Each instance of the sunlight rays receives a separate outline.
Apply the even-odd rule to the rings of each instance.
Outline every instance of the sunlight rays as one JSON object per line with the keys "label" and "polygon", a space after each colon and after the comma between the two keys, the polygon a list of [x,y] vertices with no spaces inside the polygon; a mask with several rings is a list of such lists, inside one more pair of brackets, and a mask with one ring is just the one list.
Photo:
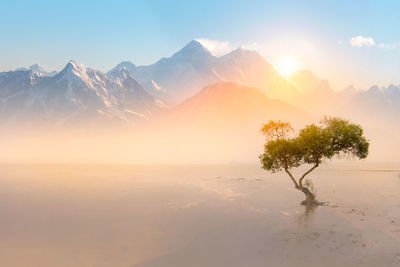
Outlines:
{"label": "sunlight rays", "polygon": [[288,78],[293,72],[297,71],[297,65],[295,61],[291,58],[289,57],[285,57],[276,67],[276,68],[281,75],[286,78]]}

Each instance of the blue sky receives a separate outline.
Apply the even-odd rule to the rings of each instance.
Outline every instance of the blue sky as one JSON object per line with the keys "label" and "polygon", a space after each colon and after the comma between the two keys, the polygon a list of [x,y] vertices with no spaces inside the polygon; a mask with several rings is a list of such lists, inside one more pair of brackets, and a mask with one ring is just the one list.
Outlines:
{"label": "blue sky", "polygon": [[243,1],[239,0],[201,1],[125,1],[121,0],[107,1],[41,1],[14,1],[0,1],[0,21],[1,25],[0,52],[0,70],[4,71],[37,63],[49,70],[60,70],[70,59],[74,59],[88,66],[106,71],[123,60],[129,60],[138,65],[152,63],[164,56],[169,56],[181,48],[192,39],[201,38],[219,41],[228,50],[240,45],[257,50],[268,60],[275,64],[288,57],[294,60],[298,68],[309,69],[322,78],[327,78],[336,89],[341,89],[351,83],[364,88],[374,84],[387,85],[391,83],[400,84],[400,20],[398,14],[400,7],[400,1],[314,1],[310,0],[284,1]]}

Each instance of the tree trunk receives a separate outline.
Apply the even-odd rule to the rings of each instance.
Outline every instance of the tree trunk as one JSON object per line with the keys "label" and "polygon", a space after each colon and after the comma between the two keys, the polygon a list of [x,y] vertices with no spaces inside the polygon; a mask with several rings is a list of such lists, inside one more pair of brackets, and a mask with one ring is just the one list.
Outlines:
{"label": "tree trunk", "polygon": [[306,198],[301,204],[304,205],[318,205],[319,203],[316,199],[315,195],[307,188],[306,187],[302,187],[298,189],[303,192],[305,194]]}
{"label": "tree trunk", "polygon": [[299,181],[299,190],[303,192],[305,194],[306,198],[301,204],[308,206],[312,206],[321,204],[316,200],[316,199],[315,195],[306,187],[303,186],[303,179],[316,168],[319,166],[319,163],[316,163],[313,167],[303,174]]}
{"label": "tree trunk", "polygon": [[306,187],[303,186],[303,181],[306,176],[316,168],[320,165],[317,162],[314,166],[305,173],[302,176],[299,180],[299,182],[297,182],[293,175],[290,172],[288,168],[285,168],[285,172],[289,175],[294,184],[296,189],[297,189],[305,194],[306,198],[305,200],[301,202],[302,205],[311,206],[316,206],[322,204],[316,200],[316,196]]}

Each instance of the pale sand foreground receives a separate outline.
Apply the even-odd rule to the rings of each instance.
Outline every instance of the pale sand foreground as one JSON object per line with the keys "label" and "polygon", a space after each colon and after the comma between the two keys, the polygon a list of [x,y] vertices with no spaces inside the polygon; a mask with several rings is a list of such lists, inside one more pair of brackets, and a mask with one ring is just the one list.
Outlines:
{"label": "pale sand foreground", "polygon": [[318,190],[318,198],[322,201],[329,201],[329,205],[307,212],[299,203],[304,197],[293,188],[289,179],[282,174],[272,175],[255,166],[226,165],[222,166],[111,166],[44,166],[0,165],[0,252],[1,266],[132,266],[142,267],[163,266],[214,266],[218,267],[257,266],[400,266],[400,164],[355,164],[323,167],[311,175]]}

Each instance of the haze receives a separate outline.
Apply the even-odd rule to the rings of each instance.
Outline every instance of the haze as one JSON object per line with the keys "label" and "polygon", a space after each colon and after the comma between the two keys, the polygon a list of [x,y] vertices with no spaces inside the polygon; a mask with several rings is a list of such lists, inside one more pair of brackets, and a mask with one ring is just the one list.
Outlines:
{"label": "haze", "polygon": [[202,1],[161,0],[137,1],[85,1],[15,0],[0,3],[0,202],[0,265],[10,267],[41,266],[231,267],[286,266],[290,267],[399,266],[400,262],[400,138],[400,1],[244,1],[240,0]]}

